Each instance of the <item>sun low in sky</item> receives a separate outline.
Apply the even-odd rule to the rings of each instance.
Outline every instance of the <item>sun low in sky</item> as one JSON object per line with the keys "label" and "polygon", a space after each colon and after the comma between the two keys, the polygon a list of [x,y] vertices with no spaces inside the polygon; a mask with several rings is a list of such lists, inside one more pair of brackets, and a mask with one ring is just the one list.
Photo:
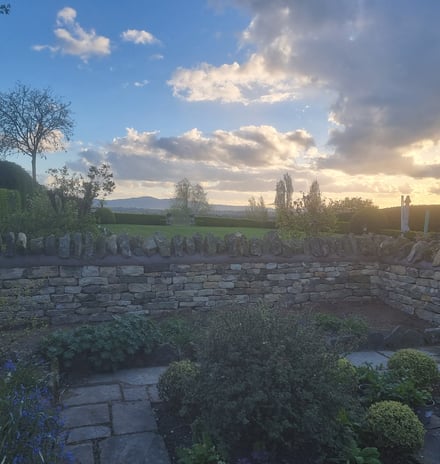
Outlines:
{"label": "sun low in sky", "polygon": [[[400,194],[410,195],[414,204],[440,203],[440,98],[438,94],[440,78],[440,4],[437,0],[372,2],[364,0],[178,0],[109,2],[103,0],[41,1],[11,0],[11,14],[0,16],[0,92],[11,90],[17,81],[36,88],[51,88],[54,94],[71,102],[76,129],[66,153],[53,153],[37,162],[38,178],[44,183],[47,169],[68,164],[72,169],[85,171],[88,164],[111,163],[117,186],[112,199],[149,195],[164,198],[172,196],[174,184],[185,177],[203,186],[211,203],[246,205],[249,197],[263,195],[267,205],[273,203],[276,183],[286,171],[292,176],[295,192],[307,191],[316,178],[325,197],[336,199],[355,196],[372,199],[379,206],[400,206]],[[11,158],[30,170],[30,160],[24,156]]]}

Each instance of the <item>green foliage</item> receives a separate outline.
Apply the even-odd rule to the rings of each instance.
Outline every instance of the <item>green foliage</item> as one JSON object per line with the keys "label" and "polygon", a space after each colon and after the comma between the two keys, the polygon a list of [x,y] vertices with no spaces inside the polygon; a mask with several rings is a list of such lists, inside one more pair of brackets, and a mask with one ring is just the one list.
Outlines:
{"label": "green foliage", "polygon": [[74,204],[70,203],[66,203],[63,211],[56,211],[53,206],[45,189],[40,188],[28,199],[26,209],[11,215],[6,220],[1,223],[1,232],[24,232],[31,238],[33,237],[46,236],[51,234],[62,235],[68,232],[85,231],[94,231],[97,227],[93,216],[89,215],[78,220],[77,211]]}
{"label": "green foliage", "polygon": [[361,234],[365,232],[371,232],[378,233],[381,229],[385,229],[388,227],[388,223],[386,217],[381,210],[376,207],[367,207],[362,209],[355,213],[351,219],[350,224],[350,231],[356,234]]}
{"label": "green foliage", "polygon": [[202,423],[219,448],[231,451],[237,444],[251,451],[256,443],[263,443],[266,449],[279,456],[287,454],[296,462],[320,462],[325,456],[337,454],[343,447],[350,432],[338,418],[340,413],[352,404],[352,385],[342,383],[337,368],[339,355],[322,341],[321,333],[309,319],[260,307],[230,310],[214,314],[199,349],[199,357],[201,372],[198,391],[199,406]]}
{"label": "green foliage", "polygon": [[0,188],[0,219],[4,221],[12,214],[22,209],[21,208],[21,198],[19,190],[11,190],[3,188]]}
{"label": "green foliage", "polygon": [[189,360],[182,360],[170,364],[168,368],[161,376],[158,383],[158,392],[161,399],[168,404],[171,409],[178,411],[181,416],[185,416],[194,412],[196,387],[200,373],[199,365]]}
{"label": "green foliage", "polygon": [[203,188],[200,184],[193,184],[186,178],[185,178],[175,184],[175,192],[170,210],[171,213],[180,217],[188,217],[191,215],[197,216],[201,214],[205,214],[209,211],[210,207],[208,202],[207,195]]}
{"label": "green foliage", "polygon": [[166,225],[166,218],[164,215],[154,214],[148,214],[126,213],[122,213],[114,212],[116,224],[126,224],[149,225]]}
{"label": "green foliage", "polygon": [[[423,231],[424,229],[425,214],[428,209],[430,213],[429,231],[440,232],[440,205],[412,205],[410,206],[409,225],[411,231]],[[400,231],[401,223],[401,209],[399,205],[395,207],[385,208],[381,210],[386,217],[390,228]]]}
{"label": "green foliage", "polygon": [[42,372],[34,366],[30,366],[20,363],[16,364],[11,361],[7,361],[0,372],[0,463],[68,463],[68,457],[64,452],[64,439],[62,426],[57,409],[53,406],[53,399],[43,380]]}
{"label": "green foliage", "polygon": [[375,447],[368,447],[360,448],[354,441],[353,444],[349,447],[345,453],[343,458],[340,462],[344,464],[381,464],[380,455],[379,450]]}
{"label": "green foliage", "polygon": [[336,224],[336,215],[329,202],[322,198],[318,182],[315,180],[311,186],[308,194],[302,193],[302,196],[284,207],[277,207],[277,225],[285,236],[292,237],[315,236],[322,234],[334,232]]}
{"label": "green foliage", "polygon": [[395,457],[399,455],[409,454],[415,452],[423,446],[425,433],[424,428],[413,411],[408,406],[396,401],[381,401],[370,406],[367,412],[367,423],[368,431],[371,435],[371,440],[375,446],[386,454],[390,454]]}
{"label": "green foliage", "polygon": [[232,227],[261,228],[274,229],[276,224],[272,221],[264,221],[264,222],[251,219],[240,218],[216,217],[195,217],[195,225],[198,226],[221,227]]}
{"label": "green foliage", "polygon": [[178,353],[179,359],[189,358],[190,359],[194,357],[195,344],[200,334],[200,322],[199,317],[195,318],[188,315],[181,317],[167,317],[158,323],[159,330],[161,335],[161,339],[163,343],[167,343],[174,347]]}
{"label": "green foliage", "polygon": [[177,450],[178,458],[178,464],[226,464],[226,462],[221,455],[217,450],[211,439],[205,436],[204,435],[202,442],[193,444],[191,448],[181,448]]}
{"label": "green foliage", "polygon": [[51,180],[49,193],[53,207],[57,213],[63,213],[68,205],[73,205],[76,211],[79,220],[90,215],[93,203],[96,199],[100,199],[101,203],[114,190],[115,186],[113,179],[113,175],[108,164],[103,163],[99,166],[90,165],[86,177],[76,173],[70,172],[66,165],[59,169],[49,169],[48,172],[51,176]]}
{"label": "green foliage", "polygon": [[21,199],[21,207],[25,208],[27,199],[33,194],[35,186],[31,176],[27,172],[27,171],[15,163],[4,160],[0,160],[0,189],[5,189],[16,190],[20,193]]}
{"label": "green foliage", "polygon": [[356,368],[357,372],[358,383],[361,388],[361,400],[364,405],[368,406],[379,401],[390,400],[398,401],[413,408],[423,405],[432,398],[429,391],[417,387],[411,379],[405,377],[401,377],[397,371],[389,370],[390,371],[375,368],[370,365],[364,365]]}
{"label": "green foliage", "polygon": [[439,374],[436,362],[426,353],[413,349],[402,349],[392,355],[388,362],[388,368],[401,377],[411,380],[417,388],[432,390],[433,386],[439,381]]}
{"label": "green foliage", "polygon": [[102,207],[95,209],[95,217],[98,223],[101,224],[115,224],[116,220],[115,215],[111,209],[103,207]]}
{"label": "green foliage", "polygon": [[126,364],[140,354],[148,355],[158,343],[160,338],[156,325],[147,317],[136,315],[127,315],[122,317],[117,317],[112,321],[92,326],[84,326],[69,330],[56,331],[50,335],[43,341],[41,349],[43,356],[48,360],[57,359],[62,370],[71,369],[91,369],[99,371],[115,370]]}
{"label": "green foliage", "polygon": [[332,314],[319,313],[314,316],[317,326],[325,331],[341,335],[354,335],[358,337],[366,337],[369,329],[366,321],[358,317],[339,317]]}

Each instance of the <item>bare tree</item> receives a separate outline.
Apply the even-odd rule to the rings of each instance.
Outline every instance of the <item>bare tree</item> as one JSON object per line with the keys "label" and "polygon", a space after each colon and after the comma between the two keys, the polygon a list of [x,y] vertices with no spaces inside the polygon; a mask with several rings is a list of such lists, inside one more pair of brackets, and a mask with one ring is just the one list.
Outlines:
{"label": "bare tree", "polygon": [[11,5],[9,4],[0,4],[0,14],[9,14],[11,7]]}
{"label": "bare tree", "polygon": [[209,210],[209,205],[206,192],[200,184],[193,185],[187,178],[185,178],[175,184],[175,192],[171,208],[173,211],[182,215],[199,215],[205,213]]}
{"label": "bare tree", "polygon": [[31,157],[32,163],[32,177],[36,183],[36,163],[37,155],[44,157],[44,152],[64,150],[65,142],[69,140],[73,132],[74,123],[71,116],[70,103],[65,103],[53,95],[50,89],[39,90],[30,88],[18,82],[12,91],[0,94],[0,154],[7,155],[13,153],[20,153]]}

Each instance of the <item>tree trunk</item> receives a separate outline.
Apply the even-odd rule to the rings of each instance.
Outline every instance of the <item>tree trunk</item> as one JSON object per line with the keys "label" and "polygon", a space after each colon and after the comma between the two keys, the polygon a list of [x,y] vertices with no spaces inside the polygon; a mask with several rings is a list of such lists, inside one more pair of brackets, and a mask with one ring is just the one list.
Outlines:
{"label": "tree trunk", "polygon": [[37,183],[36,176],[36,154],[32,154],[31,156],[32,160],[32,177],[35,184]]}

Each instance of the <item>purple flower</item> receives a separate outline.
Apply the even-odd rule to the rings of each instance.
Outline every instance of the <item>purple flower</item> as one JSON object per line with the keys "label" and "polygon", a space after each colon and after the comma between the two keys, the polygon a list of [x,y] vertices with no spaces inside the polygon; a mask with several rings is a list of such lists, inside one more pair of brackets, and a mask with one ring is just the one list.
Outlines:
{"label": "purple flower", "polygon": [[8,372],[12,372],[16,371],[16,366],[12,360],[10,359],[6,361],[3,367]]}

